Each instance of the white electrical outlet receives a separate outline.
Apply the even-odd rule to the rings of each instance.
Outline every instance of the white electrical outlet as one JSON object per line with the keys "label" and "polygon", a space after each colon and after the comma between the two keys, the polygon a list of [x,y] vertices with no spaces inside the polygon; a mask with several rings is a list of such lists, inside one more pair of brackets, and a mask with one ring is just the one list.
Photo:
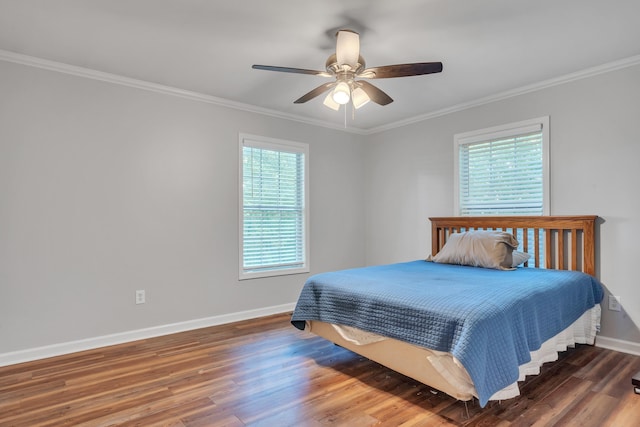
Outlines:
{"label": "white electrical outlet", "polygon": [[146,300],[145,290],[136,290],[135,295],[135,303],[138,304],[143,304],[147,301]]}
{"label": "white electrical outlet", "polygon": [[620,297],[618,296],[609,295],[609,310],[613,311],[617,311],[620,312],[621,310]]}

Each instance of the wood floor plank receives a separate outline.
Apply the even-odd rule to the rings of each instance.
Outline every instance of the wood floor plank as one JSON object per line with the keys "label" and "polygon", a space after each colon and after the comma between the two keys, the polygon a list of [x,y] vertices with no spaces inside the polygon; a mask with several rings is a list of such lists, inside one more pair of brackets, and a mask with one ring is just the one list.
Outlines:
{"label": "wood floor plank", "polygon": [[561,418],[554,424],[558,426],[565,426],[571,424],[583,427],[601,427],[607,420],[618,404],[618,399],[605,394],[591,392],[582,398],[580,402],[576,404]]}
{"label": "wood floor plank", "polygon": [[235,427],[404,426],[561,426],[569,425],[631,427],[640,419],[640,396],[634,394],[629,380],[640,368],[640,357],[590,346],[579,346],[561,354],[558,362],[543,365],[540,375],[528,377],[520,386],[521,396],[503,402],[491,402],[482,409],[475,400],[465,404],[349,351],[291,326],[289,313],[175,334],[0,368],[0,426],[158,426],[181,427],[215,426]]}
{"label": "wood floor plank", "polygon": [[594,391],[600,392],[616,398],[621,398],[627,394],[631,388],[629,385],[630,380],[636,373],[640,371],[640,361],[639,359],[629,355],[622,355],[624,356],[618,365],[610,367],[610,371],[599,380],[594,387]]}
{"label": "wood floor plank", "polygon": [[592,386],[591,382],[581,380],[575,377],[571,377],[560,386],[554,390],[531,407],[512,422],[512,426],[552,426],[585,397],[589,392]]}
{"label": "wood floor plank", "polygon": [[638,424],[638,420],[640,420],[640,396],[634,393],[630,387],[626,394],[619,400],[618,405],[609,416],[607,420],[603,423],[603,427],[609,427],[634,426]]}

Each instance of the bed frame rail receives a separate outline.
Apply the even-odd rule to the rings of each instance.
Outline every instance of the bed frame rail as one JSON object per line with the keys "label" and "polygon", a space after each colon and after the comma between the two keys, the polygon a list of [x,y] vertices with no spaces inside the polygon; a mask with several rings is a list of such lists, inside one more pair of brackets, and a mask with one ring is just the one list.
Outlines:
{"label": "bed frame rail", "polygon": [[532,259],[524,265],[539,268],[581,271],[595,276],[595,227],[598,216],[592,215],[585,216],[493,216],[471,217],[430,217],[432,228],[432,255],[436,255],[442,248],[452,233],[474,230],[495,230],[511,232],[520,242],[519,250],[532,254]]}

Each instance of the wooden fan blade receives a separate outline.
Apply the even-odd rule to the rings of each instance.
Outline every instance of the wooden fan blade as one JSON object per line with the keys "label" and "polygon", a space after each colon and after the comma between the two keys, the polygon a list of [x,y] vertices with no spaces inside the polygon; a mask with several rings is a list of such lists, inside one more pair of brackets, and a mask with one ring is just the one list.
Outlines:
{"label": "wooden fan blade", "polygon": [[393,99],[384,92],[375,86],[371,84],[366,81],[358,81],[357,83],[365,92],[369,96],[370,100],[378,104],[383,106],[393,102]]}
{"label": "wooden fan blade", "polygon": [[322,85],[312,90],[304,95],[298,99],[293,102],[297,104],[304,103],[322,94],[332,88],[336,83],[334,82],[330,82]]}
{"label": "wooden fan blade", "polygon": [[359,73],[357,77],[374,79],[385,78],[403,77],[421,75],[442,72],[443,67],[441,62],[425,62],[421,63],[400,64],[368,68]]}
{"label": "wooden fan blade", "polygon": [[252,68],[255,69],[271,71],[283,72],[301,74],[314,75],[326,77],[333,77],[325,71],[312,70],[296,68],[286,67],[273,66],[263,65],[253,65]]}

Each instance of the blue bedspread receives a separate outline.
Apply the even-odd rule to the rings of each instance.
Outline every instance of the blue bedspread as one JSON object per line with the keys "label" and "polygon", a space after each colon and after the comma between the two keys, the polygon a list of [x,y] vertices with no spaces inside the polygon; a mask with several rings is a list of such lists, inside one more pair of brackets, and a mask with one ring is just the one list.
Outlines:
{"label": "blue bedspread", "polygon": [[525,268],[507,271],[415,261],[404,263],[354,269],[320,274],[310,277],[305,284],[292,317],[293,325],[304,330],[304,320],[314,320],[350,326],[432,349],[451,353],[464,365],[474,383],[481,406],[485,406],[491,395],[518,380],[518,366],[530,360],[530,352],[540,348],[542,343],[569,326],[586,311],[603,299],[602,285],[592,276],[578,272]]}

